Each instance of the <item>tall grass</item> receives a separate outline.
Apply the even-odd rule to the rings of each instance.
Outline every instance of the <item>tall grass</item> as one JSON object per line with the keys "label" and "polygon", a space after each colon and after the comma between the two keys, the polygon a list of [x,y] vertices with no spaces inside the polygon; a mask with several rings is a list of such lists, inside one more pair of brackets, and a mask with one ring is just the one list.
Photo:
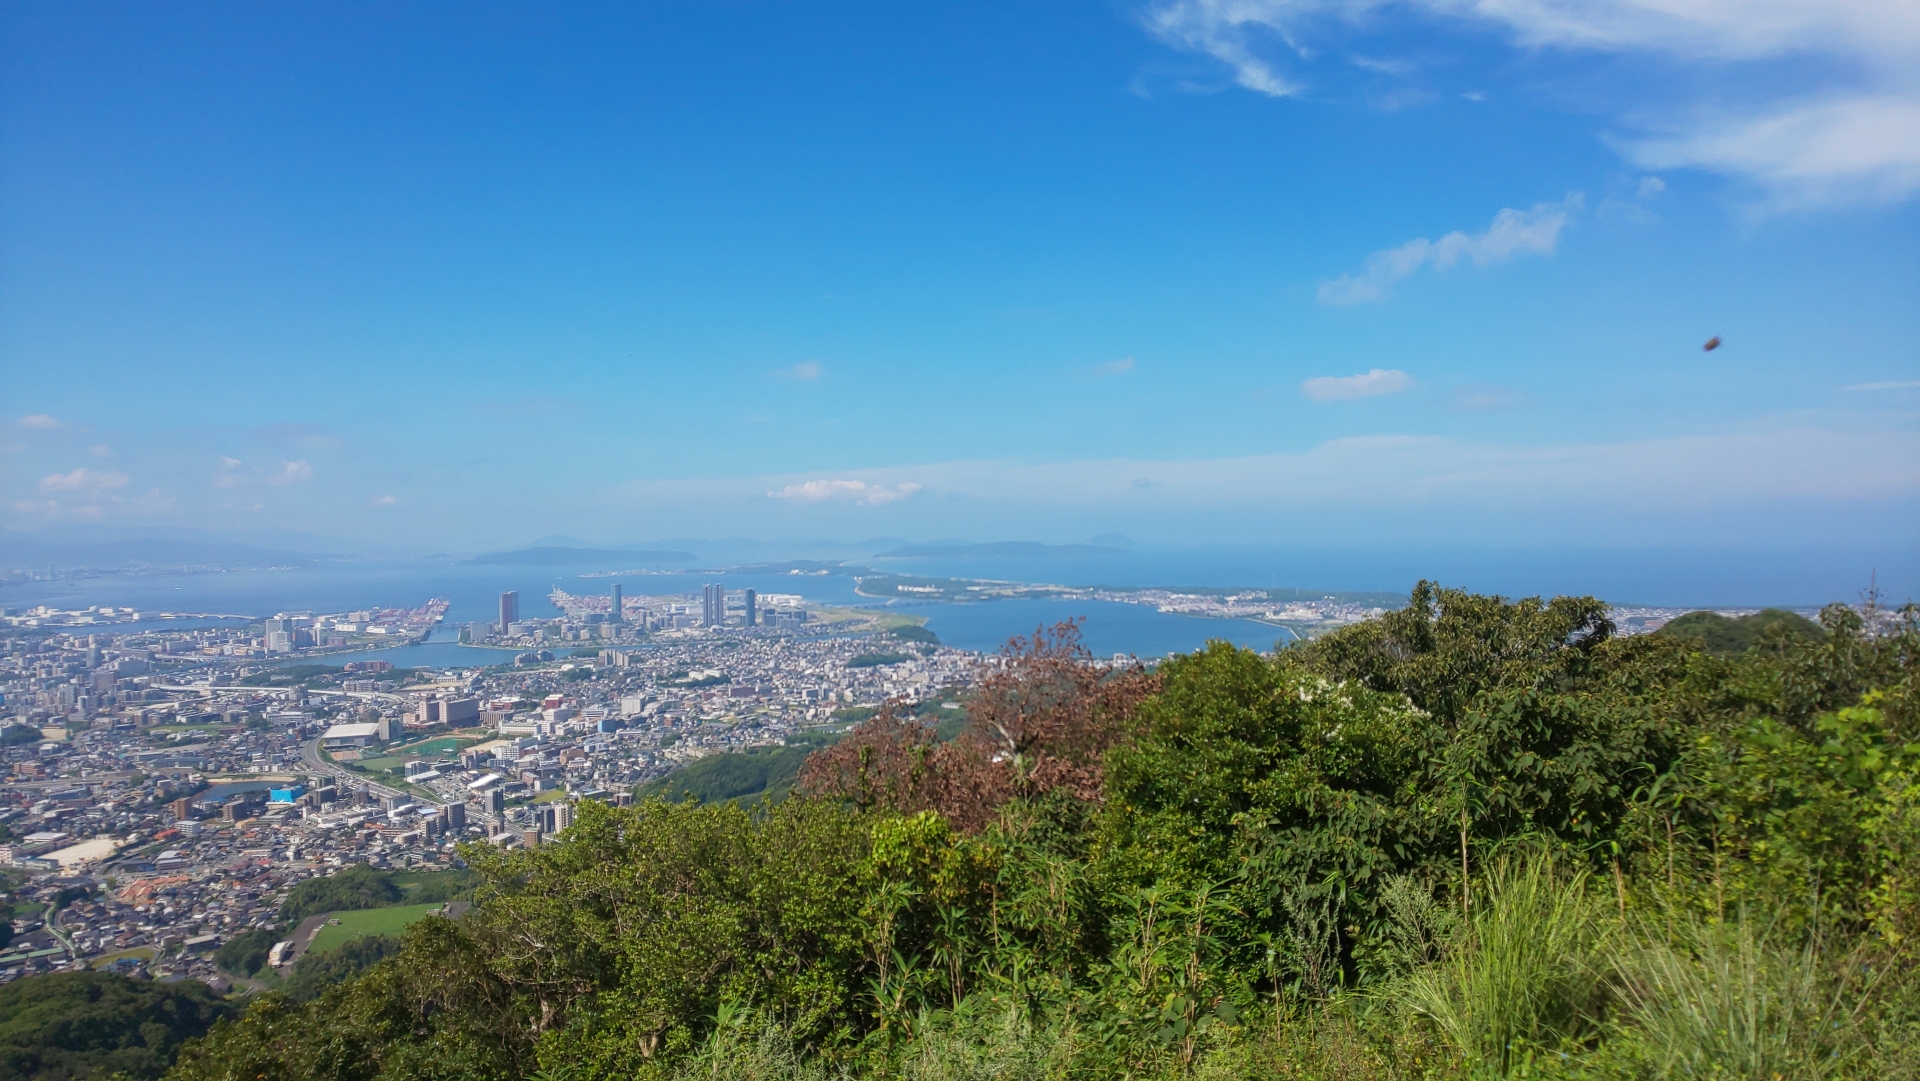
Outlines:
{"label": "tall grass", "polygon": [[1618,961],[1622,992],[1641,1055],[1656,1076],[1722,1078],[1732,1081],[1814,1081],[1840,1075],[1861,1061],[1868,1049],[1860,1019],[1873,989],[1850,958],[1830,964],[1812,938],[1794,947],[1775,943],[1745,920],[1728,927],[1683,919],[1666,928],[1648,928]]}
{"label": "tall grass", "polygon": [[919,1035],[902,1061],[899,1076],[906,1081],[1055,1081],[1069,1076],[1077,1042],[1072,1028],[1037,1027],[1026,1012],[1011,1006],[967,1023],[921,1024]]}
{"label": "tall grass", "polygon": [[858,1057],[832,1065],[821,1055],[806,1056],[781,1025],[742,1011],[724,1013],[708,1043],[678,1069],[673,1081],[852,1081],[857,1078],[894,1078],[903,1081],[1062,1081],[1069,1076],[1078,1042],[1072,1027],[1040,1027],[1023,1010],[1010,1006],[997,1011],[921,1014],[913,1026],[912,1036],[896,1054],[877,1049],[871,1057]]}
{"label": "tall grass", "polygon": [[809,1059],[803,1055],[787,1032],[775,1025],[753,1026],[742,1024],[735,1026],[722,1025],[699,1053],[685,1061],[676,1073],[673,1081],[829,1081],[830,1074],[824,1061],[817,1057]]}
{"label": "tall grass", "polygon": [[1497,861],[1479,892],[1480,904],[1463,920],[1441,960],[1414,970],[1394,991],[1402,1004],[1428,1019],[1472,1075],[1504,1077],[1536,1049],[1571,1047],[1596,1035],[1606,999],[1608,971],[1603,957],[1615,930],[1604,903],[1590,895],[1588,874],[1566,870],[1544,853]]}

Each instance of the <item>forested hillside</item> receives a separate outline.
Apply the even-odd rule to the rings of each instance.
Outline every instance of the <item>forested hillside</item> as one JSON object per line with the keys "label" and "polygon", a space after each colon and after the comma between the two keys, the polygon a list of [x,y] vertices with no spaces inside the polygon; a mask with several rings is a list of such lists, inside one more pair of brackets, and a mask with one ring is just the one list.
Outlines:
{"label": "forested hillside", "polygon": [[1743,651],[1723,655],[1684,635],[1615,636],[1603,604],[1583,597],[1513,603],[1421,585],[1407,608],[1270,656],[1219,644],[1148,670],[1095,666],[1068,625],[1013,644],[967,701],[967,729],[948,741],[914,718],[883,712],[805,763],[794,798],[755,807],[650,801],[622,810],[587,803],[562,842],[529,851],[465,850],[483,882],[463,923],[432,917],[409,927],[400,953],[305,1004],[272,995],[187,1049],[171,1075],[185,1079],[621,1078],[1466,1077],[1914,1078],[1920,1058],[1920,980],[1913,975],[1920,910],[1920,632],[1911,609],[1894,618],[1833,605],[1816,633],[1774,620]]}
{"label": "forested hillside", "polygon": [[52,1081],[110,1075],[130,1079],[156,1079],[168,1069],[183,1042],[206,1033],[213,1023],[237,1011],[195,980],[170,985],[105,973],[76,972],[49,974],[0,986],[0,1081]]}

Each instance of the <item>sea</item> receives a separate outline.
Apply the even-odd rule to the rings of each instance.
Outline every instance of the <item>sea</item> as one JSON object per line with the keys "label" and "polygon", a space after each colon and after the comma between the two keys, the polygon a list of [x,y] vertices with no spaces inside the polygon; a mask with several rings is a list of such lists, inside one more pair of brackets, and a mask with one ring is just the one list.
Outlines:
{"label": "sea", "polygon": [[[786,573],[781,568],[715,571],[728,552],[695,552],[704,569],[665,565],[635,568],[535,567],[443,561],[341,561],[287,569],[178,574],[127,574],[0,586],[0,606],[17,609],[42,604],[68,610],[97,605],[136,608],[144,622],[103,627],[110,634],[138,627],[205,625],[284,612],[326,613],[422,604],[432,596],[451,602],[444,625],[428,642],[353,655],[418,666],[461,667],[501,662],[513,652],[462,647],[456,641],[459,624],[497,619],[499,593],[514,589],[525,618],[558,615],[547,596],[555,588],[574,594],[605,593],[617,582],[627,594],[697,597],[703,585],[719,580],[730,590],[798,594],[815,606],[883,607],[916,615],[947,645],[992,652],[1014,636],[1066,620],[1080,620],[1085,645],[1097,655],[1129,654],[1145,658],[1193,651],[1216,639],[1266,651],[1289,638],[1287,630],[1261,623],[1163,613],[1150,606],[1112,602],[1021,598],[968,603],[880,600],[858,596],[850,574]],[[1497,552],[1432,550],[1140,549],[1115,546],[1015,550],[953,548],[904,557],[879,555],[847,561],[882,572],[1075,586],[1296,588],[1387,593],[1401,598],[1419,578],[1506,596],[1591,594],[1622,604],[1692,607],[1806,606],[1856,597],[1875,578],[1896,604],[1920,581],[1914,553],[1608,549]],[[156,620],[159,612],[197,613],[191,620]]]}
{"label": "sea", "polygon": [[[1247,620],[1211,619],[1159,612],[1150,606],[1115,602],[1014,599],[969,603],[889,601],[857,595],[853,577],[839,574],[743,573],[664,571],[609,577],[602,572],[456,564],[388,564],[384,563],[175,575],[142,574],[30,583],[0,592],[10,609],[43,604],[66,610],[102,605],[136,608],[144,615],[139,623],[101,625],[102,633],[123,633],[135,629],[209,626],[284,612],[329,613],[392,606],[418,606],[431,597],[445,597],[451,604],[443,624],[425,643],[352,653],[351,660],[383,659],[406,666],[445,668],[489,665],[511,660],[516,651],[461,646],[457,641],[460,624],[496,620],[500,592],[518,591],[520,615],[529,619],[559,615],[548,596],[555,589],[574,594],[605,593],[617,582],[627,596],[682,596],[695,602],[704,584],[719,581],[730,590],[752,588],[763,594],[798,594],[811,605],[890,609],[921,617],[945,645],[985,652],[1000,648],[1012,637],[1065,621],[1079,620],[1085,646],[1098,655],[1127,654],[1151,658],[1198,649],[1214,638],[1265,650],[1288,638],[1287,630]],[[217,613],[221,618],[154,619],[150,614],[161,612]]]}

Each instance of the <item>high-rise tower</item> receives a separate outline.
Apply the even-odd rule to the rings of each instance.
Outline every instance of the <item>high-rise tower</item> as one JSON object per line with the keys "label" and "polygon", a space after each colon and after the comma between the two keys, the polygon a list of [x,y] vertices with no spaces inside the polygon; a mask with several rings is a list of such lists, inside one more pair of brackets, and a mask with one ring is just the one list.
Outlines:
{"label": "high-rise tower", "polygon": [[609,623],[624,623],[623,604],[623,589],[621,584],[616,583],[611,586],[611,605],[609,617]]}
{"label": "high-rise tower", "polygon": [[745,613],[745,626],[754,627],[757,621],[756,605],[757,595],[755,589],[749,588],[744,591]]}
{"label": "high-rise tower", "polygon": [[519,617],[518,596],[517,591],[507,591],[501,593],[499,599],[499,630],[502,635],[506,635],[511,624],[518,621]]}

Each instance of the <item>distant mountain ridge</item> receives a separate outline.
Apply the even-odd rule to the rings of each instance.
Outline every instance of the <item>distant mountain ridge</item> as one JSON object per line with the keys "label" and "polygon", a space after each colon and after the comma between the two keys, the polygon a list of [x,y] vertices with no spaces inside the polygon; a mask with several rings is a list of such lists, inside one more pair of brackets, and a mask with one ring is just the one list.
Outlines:
{"label": "distant mountain ridge", "polygon": [[1075,544],[1053,545],[1029,541],[1009,541],[988,543],[943,543],[908,545],[877,553],[874,558],[944,558],[977,559],[1023,557],[1063,557],[1125,554],[1125,548],[1102,544]]}
{"label": "distant mountain ridge", "polygon": [[219,543],[158,539],[129,539],[94,542],[62,543],[8,537],[0,540],[0,564],[16,569],[49,566],[64,568],[97,568],[202,565],[260,565],[307,566],[323,558],[313,554],[234,543]]}
{"label": "distant mountain ridge", "polygon": [[578,548],[544,545],[508,551],[486,553],[466,560],[467,564],[486,565],[552,566],[570,566],[614,560],[644,563],[655,562],[689,562],[696,558],[693,553],[671,550]]}

